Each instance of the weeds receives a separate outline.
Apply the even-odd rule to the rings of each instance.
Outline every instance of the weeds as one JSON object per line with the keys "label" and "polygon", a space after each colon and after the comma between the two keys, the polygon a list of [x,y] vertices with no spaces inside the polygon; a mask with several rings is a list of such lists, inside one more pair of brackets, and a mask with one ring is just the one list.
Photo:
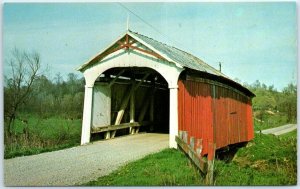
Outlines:
{"label": "weeds", "polygon": [[240,148],[232,162],[226,164],[225,162],[218,160],[216,162],[216,185],[224,186],[225,185],[295,185],[297,182],[297,160],[296,137],[295,132],[293,136],[290,134],[285,137],[278,137],[271,135],[262,135],[256,134],[254,141],[251,142],[252,144],[245,148]]}
{"label": "weeds", "polygon": [[26,117],[27,123],[25,124],[22,122],[17,120],[15,124],[14,130],[14,134],[9,140],[5,141],[4,157],[5,159],[20,156],[36,154],[44,152],[52,151],[74,146],[79,145],[80,139],[81,120],[67,120],[62,118],[56,117],[48,118],[44,119],[34,115],[23,115],[23,117]]}

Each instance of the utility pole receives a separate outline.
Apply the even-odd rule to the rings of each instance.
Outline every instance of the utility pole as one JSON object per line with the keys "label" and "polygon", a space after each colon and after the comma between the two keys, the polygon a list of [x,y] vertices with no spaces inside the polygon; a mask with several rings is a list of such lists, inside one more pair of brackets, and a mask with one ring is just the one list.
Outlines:
{"label": "utility pole", "polygon": [[129,29],[129,14],[127,12],[127,32]]}

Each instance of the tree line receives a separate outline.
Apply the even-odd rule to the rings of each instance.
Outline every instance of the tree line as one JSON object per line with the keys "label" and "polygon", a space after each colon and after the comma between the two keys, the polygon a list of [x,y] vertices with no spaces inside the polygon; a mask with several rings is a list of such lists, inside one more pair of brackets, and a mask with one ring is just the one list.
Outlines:
{"label": "tree line", "polygon": [[286,116],[286,123],[296,122],[297,116],[297,88],[296,84],[290,83],[286,87],[285,86],[281,92],[276,89],[273,85],[267,86],[266,84],[262,83],[258,79],[252,84],[250,85],[246,83],[242,84],[249,89],[257,96],[253,99],[252,104],[254,115],[254,117],[262,121],[263,121],[267,114],[279,113],[280,114]]}
{"label": "tree line", "polygon": [[[48,78],[41,69],[40,55],[35,52],[31,53],[14,49],[12,52],[12,56],[7,63],[10,65],[11,71],[11,75],[9,76],[5,75],[4,94],[4,105],[5,133],[7,137],[11,136],[13,129],[14,122],[17,118],[25,122],[27,120],[19,116],[23,114],[35,114],[43,118],[47,118],[55,116],[59,116],[68,119],[81,119],[82,117],[84,90],[84,78],[80,77],[73,73],[69,73],[66,80],[64,80],[60,73],[57,73],[53,79]],[[280,92],[275,89],[273,85],[269,86],[266,85],[257,80],[257,81],[250,85],[246,83],[242,84],[249,89],[257,96],[253,100],[254,117],[262,121],[263,121],[267,113],[280,113],[286,116],[287,118],[286,122],[295,122],[297,114],[297,86],[291,83]]]}
{"label": "tree line", "polygon": [[5,134],[6,138],[11,138],[14,130],[15,120],[19,120],[26,123],[27,121],[26,115],[30,114],[34,114],[42,118],[47,118],[55,116],[59,116],[68,119],[81,119],[82,115],[84,92],[84,78],[79,78],[75,73],[69,73],[66,80],[64,80],[61,74],[57,73],[53,79],[49,79],[45,74],[47,70],[42,70],[41,66],[40,55],[35,52],[31,52],[21,51],[17,49],[13,49],[11,58],[6,62],[9,64],[12,74],[4,76],[4,120]]}

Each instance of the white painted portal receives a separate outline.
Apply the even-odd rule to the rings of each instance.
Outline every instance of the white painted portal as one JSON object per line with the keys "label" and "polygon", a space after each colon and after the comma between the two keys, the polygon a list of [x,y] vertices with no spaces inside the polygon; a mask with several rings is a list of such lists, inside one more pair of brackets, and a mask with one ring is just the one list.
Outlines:
{"label": "white painted portal", "polygon": [[86,85],[85,88],[84,105],[83,114],[82,127],[81,144],[85,144],[90,142],[91,123],[92,103],[93,91],[93,87],[89,86]]}
{"label": "white painted portal", "polygon": [[125,68],[130,67],[144,67],[153,69],[159,73],[164,77],[168,84],[170,91],[170,102],[169,133],[170,141],[169,146],[172,148],[177,148],[177,145],[175,141],[175,136],[178,135],[178,111],[177,104],[178,86],[177,84],[180,73],[183,71],[183,68],[171,62],[158,59],[142,53],[137,52],[130,50],[125,51],[124,48],[113,53],[106,57],[98,63],[94,64],[83,71],[86,83],[85,96],[84,105],[83,120],[82,133],[81,144],[85,144],[90,142],[90,134],[92,115],[92,106],[93,102],[92,93],[95,81],[100,75],[107,70],[112,68],[123,67]]}

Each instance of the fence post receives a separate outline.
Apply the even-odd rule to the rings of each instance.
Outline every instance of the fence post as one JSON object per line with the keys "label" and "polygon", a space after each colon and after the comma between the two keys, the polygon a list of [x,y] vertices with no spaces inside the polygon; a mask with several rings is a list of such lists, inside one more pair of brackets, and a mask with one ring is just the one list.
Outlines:
{"label": "fence post", "polygon": [[215,151],[216,145],[214,143],[210,142],[208,145],[208,156],[207,160],[208,158],[207,164],[208,168],[207,166],[206,184],[209,185],[213,185],[214,178],[213,174],[214,170]]}

